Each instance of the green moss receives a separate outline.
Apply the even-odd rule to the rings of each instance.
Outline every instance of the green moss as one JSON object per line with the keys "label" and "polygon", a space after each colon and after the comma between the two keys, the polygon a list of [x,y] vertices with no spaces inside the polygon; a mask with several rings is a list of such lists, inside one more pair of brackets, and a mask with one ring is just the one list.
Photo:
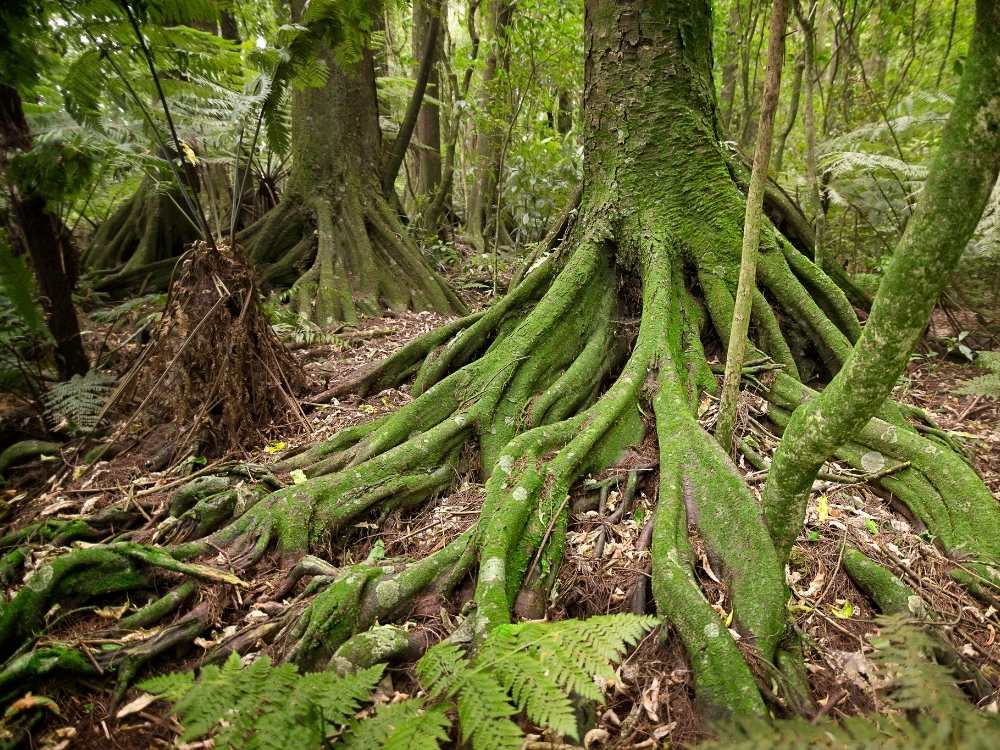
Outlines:
{"label": "green moss", "polygon": [[916,613],[920,603],[920,597],[888,570],[866,556],[856,548],[849,546],[844,549],[842,561],[844,568],[852,580],[865,594],[869,596],[883,614],[905,614]]}

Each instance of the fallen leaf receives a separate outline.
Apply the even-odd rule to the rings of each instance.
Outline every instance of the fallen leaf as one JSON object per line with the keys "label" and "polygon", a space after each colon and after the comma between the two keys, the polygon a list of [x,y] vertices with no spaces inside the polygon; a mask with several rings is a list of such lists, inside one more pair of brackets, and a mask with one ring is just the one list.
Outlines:
{"label": "fallen leaf", "polygon": [[843,605],[839,608],[831,607],[831,611],[834,616],[840,619],[850,619],[854,613],[854,607],[850,600],[844,600]]}
{"label": "fallen leaf", "polygon": [[643,692],[641,699],[642,706],[650,720],[654,722],[659,722],[658,707],[659,701],[660,681],[659,677],[655,677],[647,688]]}
{"label": "fallen leaf", "polygon": [[157,700],[157,696],[148,693],[144,693],[121,708],[116,715],[119,719],[124,717],[141,711]]}

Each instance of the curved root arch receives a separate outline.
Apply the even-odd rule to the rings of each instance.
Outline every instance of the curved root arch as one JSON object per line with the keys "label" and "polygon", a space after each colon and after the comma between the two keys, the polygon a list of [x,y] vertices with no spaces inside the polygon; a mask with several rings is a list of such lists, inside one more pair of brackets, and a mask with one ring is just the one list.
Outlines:
{"label": "curved root arch", "polygon": [[240,233],[238,240],[245,248],[248,258],[260,268],[263,278],[271,284],[291,284],[291,304],[298,313],[321,326],[336,322],[354,322],[361,316],[378,314],[381,309],[401,310],[414,309],[452,313],[464,311],[464,306],[447,284],[431,267],[405,233],[398,219],[382,196],[373,189],[362,189],[360,193],[349,189],[336,202],[322,195],[310,196],[290,195],[257,222]]}

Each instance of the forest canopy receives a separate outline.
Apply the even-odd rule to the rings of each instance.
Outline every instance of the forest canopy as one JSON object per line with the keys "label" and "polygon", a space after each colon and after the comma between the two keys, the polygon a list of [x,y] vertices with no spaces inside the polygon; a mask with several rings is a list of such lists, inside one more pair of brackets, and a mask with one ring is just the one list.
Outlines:
{"label": "forest canopy", "polygon": [[7,0],[0,9],[0,687],[0,746],[290,748],[995,747],[1000,741],[1000,55],[1000,2],[975,0]]}

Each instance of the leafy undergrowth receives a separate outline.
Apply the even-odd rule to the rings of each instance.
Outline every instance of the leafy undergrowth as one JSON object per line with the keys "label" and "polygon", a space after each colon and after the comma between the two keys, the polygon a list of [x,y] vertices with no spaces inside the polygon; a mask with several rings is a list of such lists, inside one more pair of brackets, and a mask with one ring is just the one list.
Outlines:
{"label": "leafy undergrowth", "polygon": [[231,655],[223,667],[207,666],[196,679],[188,672],[149,679],[139,687],[170,702],[185,728],[180,740],[188,742],[210,736],[218,750],[279,750],[290,747],[313,750],[338,740],[346,750],[380,747],[396,750],[434,750],[447,744],[456,718],[461,739],[475,750],[518,750],[524,741],[524,733],[511,717],[522,713],[532,722],[573,740],[579,738],[576,701],[600,701],[603,696],[598,684],[615,680],[612,664],[656,624],[655,618],[630,615],[612,615],[586,620],[499,626],[468,658],[462,645],[443,642],[431,648],[414,666],[421,690],[416,696],[390,702],[380,701],[375,691],[383,672],[382,664],[345,675],[325,673],[298,674],[292,665],[273,666],[265,655],[243,668],[239,656]]}
{"label": "leafy undergrowth", "polygon": [[[923,703],[896,703],[884,643],[894,644],[892,632],[877,621],[875,608],[845,574],[841,559],[849,544],[891,570],[917,593],[926,608],[918,617],[995,685],[1000,684],[999,617],[994,609],[977,601],[947,576],[948,560],[890,501],[835,463],[827,467],[833,479],[818,485],[789,567],[790,611],[803,638],[813,697],[824,717],[814,725],[783,724],[774,738],[751,726],[729,741],[745,747],[796,746],[795,737],[817,736],[817,746],[845,747],[875,731],[905,739],[927,727],[906,717],[937,717],[936,725],[979,727],[996,708],[996,694],[981,699],[979,712],[953,714],[932,695]],[[549,602],[519,602],[518,615],[555,621],[626,612],[648,602],[648,526],[656,498],[656,443],[650,442],[630,449],[617,465],[575,488],[565,559]],[[11,469],[5,496],[7,530],[40,521],[71,521],[98,511],[127,507],[154,518],[163,512],[172,488],[193,470],[209,471],[212,462],[173,443],[169,425],[152,429],[136,424],[126,437],[132,446],[120,456],[88,459],[82,441],[68,442],[61,454]],[[292,350],[307,374],[306,423],[294,418],[268,426],[237,458],[267,465],[291,450],[393,410],[411,399],[407,387],[319,404],[313,400],[346,372],[393,352],[410,339],[439,325],[443,319],[431,313],[411,313],[364,321],[359,327],[326,332],[323,338],[292,337]],[[577,733],[577,742],[592,747],[646,748],[697,743],[708,735],[696,717],[690,673],[677,637],[657,630],[642,639],[602,684],[602,702]],[[172,713],[135,688],[112,710],[110,681],[94,678],[77,682],[54,679],[31,688],[52,702],[33,734],[35,747],[167,748],[192,729],[180,706]],[[485,495],[472,462],[454,492],[413,511],[396,511],[378,523],[357,523],[327,559],[337,566],[362,562],[378,544],[389,557],[417,559],[442,548],[474,522]],[[915,359],[898,394],[903,401],[928,409],[943,428],[963,431],[977,467],[995,493],[1000,491],[1000,408],[995,401],[959,393],[960,384],[978,372],[974,368],[937,357]],[[212,626],[191,646],[178,648],[150,665],[148,675],[197,669],[205,651],[238,629],[265,616],[258,606],[276,586],[284,570],[263,564],[244,592],[229,592],[212,603]],[[456,705],[457,698],[436,700],[419,669],[398,665],[380,672],[374,687],[358,698],[361,715],[403,711],[392,706],[420,704],[420,712]],[[94,634],[142,606],[138,603],[50,613],[44,643],[70,643],[96,655],[124,644]],[[87,346],[112,353],[102,363],[109,371],[122,372],[141,342],[129,339],[150,311],[138,308],[123,312],[127,320],[89,325]],[[432,644],[454,631],[471,590],[460,588],[451,600],[419,599],[404,628]],[[697,550],[696,574],[726,626],[731,622],[732,605],[711,558]],[[743,405],[743,429],[766,458],[777,442],[768,426],[763,402],[749,395]],[[528,712],[516,725],[530,743],[562,742],[541,726],[560,719]],[[42,538],[29,545],[26,575],[59,552]],[[742,460],[740,467],[753,490],[760,490],[764,475]],[[877,711],[881,724],[828,724]],[[440,713],[442,733],[448,720],[463,724],[460,707]],[[706,398],[700,413],[704,424],[714,420],[715,403]],[[260,661],[258,668],[292,679],[287,669]],[[528,706],[511,693],[510,717]],[[190,747],[207,747],[202,739],[191,739]],[[6,582],[12,591],[21,579]]]}

